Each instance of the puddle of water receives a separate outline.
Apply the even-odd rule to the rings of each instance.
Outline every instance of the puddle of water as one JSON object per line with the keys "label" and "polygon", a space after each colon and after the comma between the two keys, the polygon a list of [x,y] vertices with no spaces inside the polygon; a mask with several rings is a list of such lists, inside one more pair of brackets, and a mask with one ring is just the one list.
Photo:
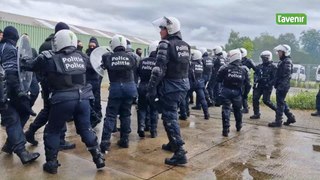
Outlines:
{"label": "puddle of water", "polygon": [[217,180],[228,179],[270,179],[274,176],[273,175],[263,172],[256,170],[252,165],[244,163],[237,162],[233,162],[222,169],[218,168],[217,169],[213,169],[214,174]]}
{"label": "puddle of water", "polygon": [[195,124],[197,123],[193,122],[190,122],[189,127],[191,128],[195,128],[196,127]]}

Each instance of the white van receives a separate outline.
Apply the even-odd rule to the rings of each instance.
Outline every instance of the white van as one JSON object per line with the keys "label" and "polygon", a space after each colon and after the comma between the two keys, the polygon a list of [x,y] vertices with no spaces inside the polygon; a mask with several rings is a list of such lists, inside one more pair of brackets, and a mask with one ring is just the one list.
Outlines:
{"label": "white van", "polygon": [[320,82],[320,66],[319,64],[316,70],[316,81],[319,82]]}
{"label": "white van", "polygon": [[304,81],[306,80],[305,67],[299,64],[293,64],[293,67],[292,80]]}

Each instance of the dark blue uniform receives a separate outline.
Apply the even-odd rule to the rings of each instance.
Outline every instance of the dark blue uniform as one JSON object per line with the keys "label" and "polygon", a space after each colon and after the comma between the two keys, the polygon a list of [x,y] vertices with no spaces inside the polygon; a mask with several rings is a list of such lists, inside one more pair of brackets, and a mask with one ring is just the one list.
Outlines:
{"label": "dark blue uniform", "polygon": [[156,66],[153,70],[149,85],[148,95],[151,100],[155,98],[157,90],[158,88],[159,103],[161,107],[163,123],[169,140],[169,144],[163,145],[163,149],[175,152],[174,156],[170,159],[166,159],[165,163],[170,164],[176,164],[179,158],[184,163],[186,163],[185,151],[183,149],[184,142],[181,137],[180,132],[180,128],[178,123],[177,110],[179,105],[185,98],[190,87],[188,76],[190,53],[190,46],[182,40],[180,32],[176,33],[178,34],[168,36],[167,39],[160,42],[158,47],[157,60]]}
{"label": "dark blue uniform", "polygon": [[215,57],[213,66],[212,73],[208,86],[208,89],[211,100],[216,104],[216,106],[220,105],[221,102],[219,102],[219,94],[221,90],[221,85],[217,80],[217,75],[220,68],[225,64],[225,60],[222,56],[222,52],[221,54]]}
{"label": "dark blue uniform", "polygon": [[17,154],[20,158],[23,164],[33,161],[39,157],[40,153],[29,153],[25,148],[25,144],[26,142],[22,127],[28,119],[31,111],[30,105],[29,98],[22,90],[20,82],[18,73],[17,54],[16,43],[19,37],[17,30],[11,26],[7,26],[4,31],[4,36],[0,43],[0,61],[4,71],[5,71],[5,80],[6,84],[7,96],[10,99],[8,103],[4,101],[6,108],[1,109],[1,125],[6,128],[7,138],[2,150],[3,151],[10,154],[13,152]]}
{"label": "dark blue uniform", "polygon": [[[319,90],[316,97],[316,106],[317,112],[319,112],[320,112],[320,90]],[[320,113],[318,113],[319,115]]]}
{"label": "dark blue uniform", "polygon": [[147,88],[150,78],[153,67],[155,67],[156,63],[156,51],[152,52],[148,58],[142,59],[139,63],[137,70],[137,74],[140,79],[140,81],[138,85],[138,133],[140,137],[144,137],[144,131],[147,125],[148,126],[146,123],[147,116],[149,116],[150,122],[150,132],[152,137],[156,137],[157,133],[158,113],[155,104],[150,103],[147,98],[146,96],[147,92]]}
{"label": "dark blue uniform", "polygon": [[263,100],[264,104],[268,106],[270,108],[275,111],[276,109],[275,105],[271,102],[270,98],[272,91],[276,74],[276,67],[272,61],[263,62],[263,63],[257,66],[254,74],[254,78],[253,97],[253,106],[254,116],[255,118],[250,117],[250,118],[255,119],[256,119],[260,118],[260,114],[259,103],[260,98],[263,94]]}
{"label": "dark blue uniform", "polygon": [[244,84],[249,81],[249,77],[248,73],[241,65],[240,59],[235,61],[229,64],[222,67],[221,68],[218,73],[217,80],[218,82],[222,83],[221,97],[222,105],[222,110],[223,136],[228,136],[230,124],[229,121],[230,121],[231,105],[232,103],[232,106],[236,122],[237,131],[240,131],[242,127],[242,115],[241,111],[242,103],[241,89]]}
{"label": "dark blue uniform", "polygon": [[[242,97],[243,105],[243,113],[247,113],[249,112],[248,101],[248,95],[250,91],[252,86],[251,85],[249,80],[249,83],[244,84]],[[247,67],[250,71],[252,68],[255,72],[256,68],[254,62],[250,59],[246,58],[248,57],[243,57],[241,61],[242,65]]]}
{"label": "dark blue uniform", "polygon": [[[209,92],[206,87],[210,79],[212,74],[213,64],[213,59],[209,56],[207,52],[205,52],[202,57],[203,68],[203,72],[204,86],[205,84],[204,88],[205,98],[207,102],[208,105],[212,105],[212,103],[210,97]],[[197,98],[196,102],[196,106],[192,108],[194,109],[200,109],[201,104]]]}
{"label": "dark blue uniform", "polygon": [[[206,100],[205,97],[205,80],[203,76],[204,68],[203,62],[200,60],[192,60],[190,66],[189,74],[190,90],[189,89],[188,93],[193,93],[191,92],[195,91],[197,96],[196,97],[200,104],[203,110],[203,111],[205,118],[205,119],[209,119],[208,105]],[[185,116],[189,114],[189,103],[188,105],[189,100],[188,98],[189,96],[187,94],[186,98],[187,96],[186,100],[181,103],[184,108],[181,109],[180,112],[183,115],[181,116]],[[186,110],[186,113],[183,111]]]}
{"label": "dark blue uniform", "polygon": [[[43,101],[43,107],[37,116],[34,120],[30,125],[28,130],[25,132],[26,140],[33,145],[37,145],[38,141],[35,139],[35,135],[36,131],[42,127],[47,124],[49,116],[50,108],[51,106],[49,98],[50,94],[52,91],[49,86],[49,83],[47,78],[48,76],[47,72],[43,71],[38,71],[34,73],[36,74],[37,78],[40,82],[41,88],[41,94]],[[39,50],[40,55],[42,52],[46,51],[45,53],[46,55],[47,53],[48,57],[47,59],[52,57],[52,55],[49,50],[52,50],[52,47],[51,42],[55,34],[51,34],[40,47]],[[66,125],[65,124],[61,131],[60,138],[60,149],[70,149],[75,148],[75,144],[70,143],[66,141],[65,142],[65,137],[67,129]],[[44,54],[40,57],[45,57]]]}
{"label": "dark blue uniform", "polygon": [[117,115],[121,116],[120,117],[120,139],[118,142],[118,146],[127,148],[129,144],[129,135],[131,131],[131,107],[134,99],[137,95],[137,89],[136,84],[134,80],[134,73],[137,63],[135,59],[131,56],[125,52],[125,48],[121,46],[114,49],[114,53],[107,53],[102,56],[102,68],[107,69],[110,83],[109,91],[108,102],[106,110],[106,116],[104,122],[101,145],[100,145],[102,152],[109,150],[111,134],[114,128],[116,121]]}
{"label": "dark blue uniform", "polygon": [[90,107],[89,100],[94,98],[93,95],[91,85],[85,83],[86,64],[80,53],[77,53],[76,47],[67,47],[52,55],[49,51],[44,52],[33,61],[27,63],[25,69],[41,72],[46,72],[48,83],[50,90],[50,106],[48,123],[45,128],[44,133],[44,139],[46,158],[46,162],[44,165],[44,170],[50,173],[56,173],[59,165],[57,158],[60,145],[60,138],[61,130],[65,125],[66,121],[70,119],[73,116],[77,132],[81,136],[82,140],[86,145],[88,149],[92,154],[97,167],[100,165],[103,158],[99,151],[97,139],[94,131],[92,130],[90,122]]}
{"label": "dark blue uniform", "polygon": [[293,68],[293,65],[291,60],[289,56],[283,56],[280,60],[277,67],[275,83],[274,87],[276,88],[276,95],[277,107],[276,111],[275,122],[269,124],[270,127],[280,127],[282,124],[282,119],[283,113],[287,116],[287,120],[284,124],[284,125],[288,125],[292,123],[295,123],[295,116],[291,113],[289,108],[286,102],[285,101],[286,96],[290,88],[290,81]]}

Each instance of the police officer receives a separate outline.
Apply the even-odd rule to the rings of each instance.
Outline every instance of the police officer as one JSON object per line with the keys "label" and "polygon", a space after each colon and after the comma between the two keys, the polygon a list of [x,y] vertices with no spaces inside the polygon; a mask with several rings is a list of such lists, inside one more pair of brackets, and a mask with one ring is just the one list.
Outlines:
{"label": "police officer", "polygon": [[23,121],[29,117],[31,111],[29,99],[28,95],[22,90],[18,73],[17,55],[17,51],[16,44],[19,38],[18,32],[16,28],[12,26],[7,26],[4,30],[3,34],[3,38],[0,42],[0,61],[2,72],[1,84],[0,88],[1,100],[1,125],[5,127],[7,135],[7,139],[2,149],[2,151],[9,154],[16,153],[20,159],[23,164],[29,163],[37,159],[41,155],[38,153],[32,153],[28,152],[25,148],[25,144],[26,142],[21,123]]}
{"label": "police officer", "polygon": [[205,86],[204,71],[204,67],[202,59],[202,53],[198,50],[193,50],[191,57],[191,62],[189,74],[190,88],[190,92],[195,91],[197,100],[200,103],[203,110],[204,116],[204,117],[207,121],[209,118],[208,106],[207,102],[205,98],[205,91],[204,93]]}
{"label": "police officer", "polygon": [[86,84],[86,76],[85,78],[86,67],[85,62],[82,57],[77,51],[77,37],[71,30],[61,30],[54,35],[53,42],[53,51],[43,51],[34,61],[26,62],[25,69],[36,71],[41,71],[46,72],[49,85],[52,91],[50,101],[51,104],[48,123],[45,128],[44,133],[44,142],[45,146],[46,162],[43,166],[43,170],[49,173],[56,174],[59,164],[57,159],[60,143],[60,136],[61,130],[69,118],[73,116],[76,128],[76,132],[80,135],[83,141],[92,155],[94,163],[95,163],[97,168],[101,168],[105,166],[103,156],[100,152],[96,136],[90,125],[90,104],[89,100],[93,98],[92,88],[90,84]]}
{"label": "police officer", "polygon": [[[51,91],[47,77],[47,76],[46,72],[36,72],[37,77],[40,81],[41,89],[41,93],[43,101],[43,107],[35,119],[30,125],[28,129],[25,133],[26,138],[27,142],[28,142],[35,146],[39,143],[38,142],[35,138],[35,135],[36,131],[46,124],[48,122],[50,107],[50,103],[49,98]],[[55,33],[46,38],[45,42],[40,46],[39,51],[40,54],[44,51],[52,50],[52,42],[55,34],[61,30],[65,29],[69,29],[68,25],[62,22],[60,22],[56,24],[55,29]],[[66,131],[67,131],[66,125],[65,125],[61,132],[60,147],[61,150],[71,149],[75,148],[76,145],[65,140]]]}
{"label": "police officer", "polygon": [[215,55],[213,67],[212,73],[209,84],[209,91],[210,97],[214,102],[215,106],[219,106],[221,102],[219,102],[219,94],[221,89],[221,85],[218,81],[217,83],[217,75],[220,68],[221,67],[225,64],[225,59],[223,58],[222,49],[220,46],[217,46],[213,48],[214,55]]}
{"label": "police officer", "polygon": [[137,74],[140,79],[140,81],[138,85],[138,112],[137,110],[138,118],[138,133],[140,137],[145,137],[144,131],[146,126],[149,125],[145,123],[145,119],[146,121],[148,114],[150,118],[150,129],[151,137],[154,138],[157,136],[157,132],[158,114],[155,104],[150,103],[146,97],[148,83],[150,79],[152,69],[153,69],[156,64],[156,52],[159,41],[156,41],[150,44],[148,49],[150,53],[149,57],[142,59],[139,63],[137,70]]}
{"label": "police officer", "polygon": [[186,152],[183,148],[184,142],[181,137],[180,132],[180,128],[178,123],[177,110],[179,104],[186,96],[187,92],[190,88],[188,77],[190,54],[190,47],[182,38],[180,30],[180,21],[174,17],[164,17],[158,19],[153,22],[154,25],[160,28],[160,35],[162,40],[160,41],[156,58],[157,60],[156,67],[153,68],[151,78],[149,82],[147,95],[151,101],[154,101],[157,94],[157,88],[159,91],[159,101],[162,112],[162,120],[170,143],[162,145],[162,149],[174,152],[173,158],[166,158],[164,163],[171,165],[187,164]]}
{"label": "police officer", "polygon": [[316,112],[312,113],[311,112],[311,116],[320,116],[320,87],[319,85],[319,90],[316,96]]}
{"label": "police officer", "polygon": [[107,70],[110,83],[108,101],[104,123],[101,142],[100,146],[102,152],[109,151],[111,134],[114,128],[116,121],[117,115],[119,115],[120,122],[120,139],[117,143],[120,147],[124,148],[128,148],[129,144],[129,135],[131,131],[131,107],[134,99],[137,95],[137,89],[136,84],[134,80],[134,75],[137,64],[137,61],[131,56],[125,52],[127,44],[125,36],[120,35],[116,35],[112,37],[110,42],[110,46],[113,52],[107,53],[102,56],[102,68]]}
{"label": "police officer", "polygon": [[261,96],[263,95],[263,101],[265,105],[266,105],[273,110],[276,111],[276,109],[275,105],[271,102],[270,98],[272,91],[274,83],[276,72],[276,67],[273,63],[272,58],[272,53],[269,51],[263,51],[260,55],[260,57],[262,61],[262,63],[256,66],[256,70],[254,74],[253,98],[253,107],[254,115],[250,116],[250,119],[260,119],[259,101]]}
{"label": "police officer", "polygon": [[[213,64],[213,60],[209,55],[206,48],[199,48],[199,50],[202,54],[203,72],[203,77],[205,85],[204,89],[205,97],[205,98],[207,102],[208,106],[212,106],[213,104],[210,98],[209,93],[206,88],[212,73]],[[192,107],[192,109],[200,110],[201,108],[201,106],[199,101],[197,98],[196,102],[196,106]]]}
{"label": "police officer", "polygon": [[232,104],[234,115],[236,122],[236,128],[239,133],[242,127],[242,114],[241,110],[242,104],[241,89],[245,82],[245,81],[249,81],[249,75],[247,71],[242,67],[241,62],[241,53],[239,49],[234,49],[229,52],[229,64],[224,66],[220,68],[219,73],[218,71],[217,81],[222,83],[221,97],[222,103],[222,120],[223,128],[222,135],[226,137],[228,136],[230,124],[229,125],[231,109],[231,104]]}
{"label": "police officer", "polygon": [[[242,113],[249,113],[248,99],[248,95],[250,91],[252,86],[251,85],[249,80],[249,83],[244,84],[243,91],[242,99],[243,101],[243,106]],[[242,58],[241,62],[243,66],[246,66],[249,70],[253,69],[255,72],[256,68],[254,63],[251,59],[247,58],[247,50],[244,48],[240,48],[241,54],[242,54]]]}
{"label": "police officer", "polygon": [[287,121],[283,123],[285,125],[289,125],[296,122],[295,117],[290,111],[289,107],[288,106],[285,101],[286,96],[290,88],[290,81],[293,68],[293,66],[290,55],[291,53],[291,47],[288,45],[284,44],[280,44],[274,48],[278,55],[280,60],[277,67],[275,83],[274,88],[275,86],[276,92],[276,98],[277,106],[275,120],[274,122],[268,124],[269,127],[281,127],[282,125],[282,120],[283,113],[288,117]]}

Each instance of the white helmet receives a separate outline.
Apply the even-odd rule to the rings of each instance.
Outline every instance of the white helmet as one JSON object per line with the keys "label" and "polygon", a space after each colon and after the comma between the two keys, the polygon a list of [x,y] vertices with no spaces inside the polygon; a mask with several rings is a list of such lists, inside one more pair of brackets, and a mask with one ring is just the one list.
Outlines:
{"label": "white helmet", "polygon": [[237,60],[241,60],[242,59],[242,55],[240,49],[232,49],[234,50],[230,50],[228,54],[229,62],[230,63],[231,63]]}
{"label": "white helmet", "polygon": [[192,49],[191,52],[191,60],[200,60],[202,58],[202,54],[201,51]]}
{"label": "white helmet", "polygon": [[202,53],[202,55],[207,52],[207,49],[203,47],[197,49]]}
{"label": "white helmet", "polygon": [[225,60],[227,57],[227,52],[226,51],[222,51],[222,56]]}
{"label": "white helmet", "polygon": [[279,51],[283,51],[285,54],[285,56],[289,56],[291,53],[291,47],[289,45],[285,44],[281,44],[277,46],[273,49],[277,52],[276,53]]}
{"label": "white helmet", "polygon": [[240,48],[241,53],[242,57],[246,57],[247,55],[247,50],[244,48]]}
{"label": "white helmet", "polygon": [[263,51],[260,55],[260,59],[263,60],[263,57],[267,57],[265,58],[269,61],[273,60],[272,59],[272,53],[271,52],[267,50],[268,51]]}
{"label": "white helmet", "polygon": [[55,52],[57,52],[66,47],[71,47],[69,46],[77,47],[77,36],[70,30],[68,30],[64,29],[66,30],[61,30],[57,32],[54,36],[53,40],[52,41],[52,50]]}
{"label": "white helmet", "polygon": [[156,51],[159,43],[159,41],[153,41],[153,42],[149,44],[148,48],[148,52],[150,56],[151,52]]}
{"label": "white helmet", "polygon": [[111,50],[114,51],[115,48],[121,46],[125,48],[127,47],[127,40],[124,36],[120,35],[114,35],[111,40],[110,43]]}
{"label": "white helmet", "polygon": [[180,23],[178,19],[174,17],[164,17],[166,16],[159,18],[152,22],[153,25],[157,27],[163,28],[164,26],[167,30],[169,35],[175,34],[176,33],[180,31]]}
{"label": "white helmet", "polygon": [[215,55],[217,55],[221,53],[222,53],[223,50],[221,46],[217,46],[213,48],[213,51]]}

